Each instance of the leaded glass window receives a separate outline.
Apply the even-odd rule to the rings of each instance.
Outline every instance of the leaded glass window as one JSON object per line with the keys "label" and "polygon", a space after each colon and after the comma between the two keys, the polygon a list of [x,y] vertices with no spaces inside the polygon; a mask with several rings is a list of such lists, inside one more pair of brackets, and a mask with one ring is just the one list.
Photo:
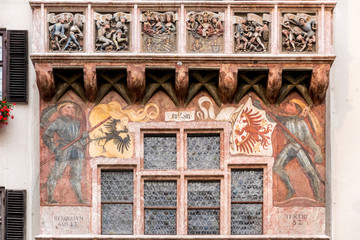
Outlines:
{"label": "leaded glass window", "polygon": [[176,181],[144,181],[144,191],[145,225],[145,234],[152,235],[172,235],[176,234],[176,220],[177,198],[177,185]]}
{"label": "leaded glass window", "polygon": [[231,234],[238,235],[249,235],[262,234],[263,203],[263,171],[256,169],[244,170],[246,169],[233,169],[231,172]]}
{"label": "leaded glass window", "polygon": [[134,190],[133,179],[134,179],[132,170],[103,170],[101,173],[101,189],[102,223],[102,234],[133,234],[133,200]]}
{"label": "leaded glass window", "polygon": [[176,134],[170,135],[144,135],[144,169],[157,169],[161,170],[168,169],[177,169],[177,143]]}
{"label": "leaded glass window", "polygon": [[220,134],[187,134],[187,169],[220,169]]}
{"label": "leaded glass window", "polygon": [[220,234],[220,181],[188,181],[188,235],[201,235]]}

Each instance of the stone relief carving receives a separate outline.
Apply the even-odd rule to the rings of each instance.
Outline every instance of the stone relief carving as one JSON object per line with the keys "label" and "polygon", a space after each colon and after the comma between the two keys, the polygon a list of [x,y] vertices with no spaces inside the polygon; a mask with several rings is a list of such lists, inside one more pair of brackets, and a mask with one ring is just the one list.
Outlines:
{"label": "stone relief carving", "polygon": [[282,29],[282,37],[283,51],[303,52],[303,51],[314,52],[316,51],[316,33],[317,17],[314,15],[310,15],[302,13],[295,14],[289,13],[285,13],[281,19]]}
{"label": "stone relief carving", "polygon": [[111,52],[123,50],[128,50],[129,46],[129,27],[131,19],[131,15],[128,13],[121,12],[117,12],[113,14],[105,14],[95,13],[94,17],[96,29],[97,29],[96,33],[95,48],[96,51],[102,51]]}
{"label": "stone relief carving", "polygon": [[147,11],[142,14],[142,18],[141,20],[142,24],[143,42],[143,52],[162,53],[166,53],[175,52],[176,48],[176,37],[177,27],[176,29],[177,14],[174,12],[162,12],[164,13],[157,12],[153,12]]}
{"label": "stone relief carving", "polygon": [[61,14],[49,13],[47,20],[49,24],[49,37],[50,35],[49,47],[50,51],[82,51],[83,41],[83,34],[82,32],[83,28],[83,24],[85,21],[85,16],[81,14],[77,13],[76,14],[70,13],[59,13]]}
{"label": "stone relief carving", "polygon": [[190,52],[201,53],[217,53],[223,51],[223,35],[224,29],[222,23],[222,19],[224,19],[223,13],[219,13],[204,11],[202,12],[189,12],[186,17],[187,17],[187,21],[186,26],[188,32],[188,36],[189,42],[188,48]]}
{"label": "stone relief carving", "polygon": [[269,45],[270,37],[269,24],[271,21],[271,15],[263,13],[261,17],[259,14],[250,13],[246,14],[242,14],[238,16],[233,16],[233,24],[235,24],[235,35],[234,33],[235,41],[235,52],[265,52],[269,51]]}

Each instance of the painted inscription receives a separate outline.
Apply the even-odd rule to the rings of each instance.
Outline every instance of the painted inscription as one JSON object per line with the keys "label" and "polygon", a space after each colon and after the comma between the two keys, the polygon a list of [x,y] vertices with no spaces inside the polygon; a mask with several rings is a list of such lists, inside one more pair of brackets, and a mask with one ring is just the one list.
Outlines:
{"label": "painted inscription", "polygon": [[285,214],[285,219],[291,223],[291,224],[295,226],[296,225],[303,225],[306,220],[307,220],[308,216],[307,214]]}
{"label": "painted inscription", "polygon": [[53,218],[55,225],[56,228],[79,228],[82,223],[84,222],[84,218],[81,216],[54,216]]}
{"label": "painted inscription", "polygon": [[165,121],[175,121],[179,122],[184,121],[194,121],[195,119],[195,111],[182,111],[180,112],[165,112]]}

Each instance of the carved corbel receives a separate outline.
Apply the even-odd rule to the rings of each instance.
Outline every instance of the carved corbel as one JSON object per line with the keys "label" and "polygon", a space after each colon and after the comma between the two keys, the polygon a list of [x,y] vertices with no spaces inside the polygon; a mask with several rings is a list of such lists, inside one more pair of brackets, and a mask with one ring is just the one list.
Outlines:
{"label": "carved corbel", "polygon": [[315,105],[318,105],[322,103],[325,98],[327,89],[329,84],[329,80],[330,66],[329,64],[322,64],[314,67],[312,74],[309,91],[310,92],[310,96],[312,99]]}
{"label": "carved corbel", "polygon": [[87,98],[88,101],[91,102],[95,102],[97,93],[98,91],[97,81],[96,72],[96,65],[94,64],[85,64],[83,69],[84,73],[84,85]]}
{"label": "carved corbel", "polygon": [[271,66],[269,69],[268,80],[266,92],[266,95],[270,102],[270,103],[274,104],[279,94],[282,84],[282,66]]}
{"label": "carved corbel", "polygon": [[223,64],[225,65],[221,65],[219,73],[219,95],[223,103],[231,103],[233,99],[236,92],[237,86],[237,82],[238,68],[236,65],[228,64]]}
{"label": "carved corbel", "polygon": [[55,93],[55,84],[53,72],[53,68],[52,64],[48,64],[48,63],[44,64],[40,64],[36,63],[35,66],[36,76],[36,80],[39,91],[40,97],[45,101],[49,101],[54,97]]}
{"label": "carved corbel", "polygon": [[143,64],[129,64],[127,68],[127,86],[129,90],[131,98],[134,103],[140,103],[144,96],[145,92],[146,85],[145,70],[145,65]]}
{"label": "carved corbel", "polygon": [[176,69],[175,83],[175,87],[177,98],[178,98],[181,105],[183,105],[185,101],[189,88],[189,76],[188,67],[186,66],[177,66]]}

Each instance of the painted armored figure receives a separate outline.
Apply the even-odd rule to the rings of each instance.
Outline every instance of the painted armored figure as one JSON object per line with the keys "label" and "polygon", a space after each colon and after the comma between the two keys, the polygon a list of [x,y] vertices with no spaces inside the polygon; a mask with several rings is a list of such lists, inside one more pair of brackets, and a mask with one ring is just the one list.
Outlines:
{"label": "painted armored figure", "polygon": [[308,51],[313,51],[312,45],[316,42],[316,37],[315,33],[316,27],[316,22],[315,20],[311,20],[307,22],[306,22],[304,18],[300,17],[298,22],[294,19],[290,18],[288,19],[293,22],[296,25],[300,27],[303,31],[303,33],[301,34],[305,39],[305,43],[303,47],[302,47],[300,51],[304,51],[306,47],[308,47]]}
{"label": "painted armored figure", "polygon": [[105,47],[109,46],[110,45],[115,45],[113,41],[111,39],[112,36],[115,31],[114,29],[110,31],[110,26],[109,22],[102,22],[98,20],[96,23],[97,29],[98,27],[97,37],[97,41],[101,43],[102,43],[100,47],[100,51],[105,51]]}
{"label": "painted armored figure", "polygon": [[[53,196],[55,187],[59,179],[61,178],[66,167],[70,165],[71,171],[71,176],[70,181],[76,196],[79,203],[86,203],[82,195],[81,183],[83,163],[85,157],[84,152],[84,148],[86,144],[86,140],[89,135],[87,132],[83,133],[81,138],[76,142],[69,146],[67,146],[75,140],[81,135],[80,130],[81,126],[79,120],[75,119],[75,107],[73,103],[68,102],[61,104],[57,107],[58,111],[58,118],[47,127],[42,137],[45,144],[55,155],[55,164],[52,168],[48,177],[47,183],[48,199],[47,198],[48,203],[57,203]],[[59,139],[57,140],[58,144],[56,144],[54,138],[56,133]]]}
{"label": "painted armored figure", "polygon": [[78,38],[82,38],[83,36],[83,34],[79,27],[75,24],[73,24],[70,28],[69,38],[63,50],[65,50],[70,46],[75,44],[78,48],[79,51],[82,51],[82,48],[80,44],[77,40]]}
{"label": "painted armored figure", "polygon": [[68,24],[65,24],[64,22],[64,18],[62,17],[60,17],[57,22],[57,23],[49,27],[51,38],[51,39],[55,41],[56,47],[59,49],[57,50],[61,50],[60,44],[67,39],[66,35],[65,34],[65,28],[68,28]]}
{"label": "painted armored figure", "polygon": [[[304,171],[308,178],[315,197],[316,201],[323,202],[324,200],[321,195],[320,190],[320,184],[325,182],[317,171],[314,163],[321,163],[323,160],[321,149],[317,144],[314,139],[307,124],[304,119],[307,116],[306,105],[299,100],[294,99],[285,104],[284,110],[287,116],[278,116],[276,117],[283,125],[287,129],[284,133],[288,141],[277,157],[273,167],[274,172],[277,174],[285,185],[287,190],[287,194],[285,200],[292,198],[295,193],[296,193],[292,185],[288,174],[285,168],[293,159],[296,159]],[[314,155],[314,162],[313,162],[309,151],[313,151]]]}
{"label": "painted armored figure", "polygon": [[295,31],[291,28],[290,23],[289,21],[285,21],[282,26],[283,26],[282,34],[285,36],[285,39],[283,44],[286,48],[287,51],[290,51],[292,46],[292,50],[295,51],[296,51],[295,42]]}

